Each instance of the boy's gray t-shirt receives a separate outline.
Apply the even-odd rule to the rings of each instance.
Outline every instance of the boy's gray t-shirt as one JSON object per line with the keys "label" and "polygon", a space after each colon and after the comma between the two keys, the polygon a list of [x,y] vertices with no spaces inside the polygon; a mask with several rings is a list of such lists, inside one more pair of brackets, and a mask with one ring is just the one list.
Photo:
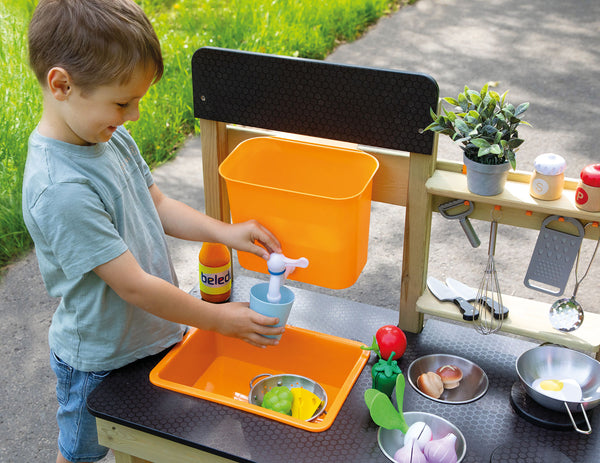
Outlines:
{"label": "boy's gray t-shirt", "polygon": [[44,137],[36,129],[30,137],[23,187],[23,212],[26,225],[34,241],[40,269],[49,295],[61,298],[49,331],[49,342],[56,355],[76,369],[83,371],[111,370],[160,351],[181,339],[185,327],[162,319],[125,302],[93,272],[94,268],[130,251],[144,270],[169,282],[177,284],[161,223],[148,189],[153,183],[152,176],[134,141],[124,128],[120,127],[108,142],[89,146],[77,146]]}

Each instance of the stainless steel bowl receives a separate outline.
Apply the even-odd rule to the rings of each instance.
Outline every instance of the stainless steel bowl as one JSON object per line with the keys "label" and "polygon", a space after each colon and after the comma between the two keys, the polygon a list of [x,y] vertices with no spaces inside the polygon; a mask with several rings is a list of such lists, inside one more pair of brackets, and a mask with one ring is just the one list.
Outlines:
{"label": "stainless steel bowl", "polygon": [[[595,407],[600,403],[600,363],[586,354],[562,346],[550,345],[543,345],[524,352],[516,361],[516,371],[529,396],[542,406],[556,411],[568,413],[576,431],[585,434],[591,433],[591,427],[585,411]],[[543,394],[532,387],[534,380],[541,379],[555,379],[559,380],[567,378],[575,380],[582,389],[582,401],[562,401]],[[584,415],[588,429],[584,430],[578,428],[571,413],[581,411]]]}
{"label": "stainless steel bowl", "polygon": [[[466,441],[464,435],[455,425],[441,417],[433,414],[421,412],[405,412],[404,417],[406,422],[409,426],[420,421],[424,422],[432,429],[433,439],[439,439],[444,437],[449,433],[453,434],[457,437],[456,444],[457,462],[459,463],[464,459],[466,452]],[[391,430],[379,427],[377,438],[379,446],[384,455],[391,461],[395,461],[393,457],[397,450],[404,446],[404,434],[399,430]]]}
{"label": "stainless steel bowl", "polygon": [[[487,375],[478,365],[464,358],[452,355],[444,354],[433,354],[418,358],[411,363],[407,371],[408,380],[411,386],[419,393],[425,397],[438,402],[450,404],[466,404],[477,400],[483,396],[488,390],[489,382]],[[463,378],[457,388],[453,389],[446,389],[438,399],[432,397],[419,390],[417,380],[420,375],[430,371],[434,372],[440,367],[445,365],[454,365],[460,368],[463,374]]]}
{"label": "stainless steel bowl", "polygon": [[[324,412],[327,404],[327,393],[321,385],[311,379],[299,375],[287,374],[272,375],[266,373],[255,376],[250,382],[250,392],[248,397],[251,404],[261,406],[264,398],[264,395],[274,387],[283,386],[290,388],[294,388],[299,387],[307,390],[313,393],[321,400],[321,404],[312,417],[305,421],[310,421],[314,419]],[[260,377],[265,377],[257,382]]]}

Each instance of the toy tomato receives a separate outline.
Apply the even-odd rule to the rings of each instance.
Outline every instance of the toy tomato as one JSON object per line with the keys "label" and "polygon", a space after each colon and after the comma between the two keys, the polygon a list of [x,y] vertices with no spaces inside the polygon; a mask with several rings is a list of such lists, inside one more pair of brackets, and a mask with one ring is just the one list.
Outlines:
{"label": "toy tomato", "polygon": [[404,354],[407,346],[407,340],[405,334],[399,327],[392,325],[386,325],[378,329],[373,339],[373,343],[369,348],[363,347],[366,350],[372,350],[378,353],[379,356],[385,360],[388,360],[393,352],[395,353],[392,360],[397,360]]}

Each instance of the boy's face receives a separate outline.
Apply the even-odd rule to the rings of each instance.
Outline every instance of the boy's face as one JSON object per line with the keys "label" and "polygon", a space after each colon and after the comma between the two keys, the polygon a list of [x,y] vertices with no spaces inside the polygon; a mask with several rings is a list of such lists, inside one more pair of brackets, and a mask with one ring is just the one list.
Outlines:
{"label": "boy's face", "polygon": [[91,91],[83,93],[80,87],[71,84],[70,93],[64,101],[60,111],[62,122],[59,137],[63,142],[79,145],[89,145],[109,141],[117,127],[128,121],[133,121],[139,119],[139,102],[145,94],[153,81],[154,75],[153,69],[147,69],[139,65],[129,82],[123,85],[117,84],[100,86]]}

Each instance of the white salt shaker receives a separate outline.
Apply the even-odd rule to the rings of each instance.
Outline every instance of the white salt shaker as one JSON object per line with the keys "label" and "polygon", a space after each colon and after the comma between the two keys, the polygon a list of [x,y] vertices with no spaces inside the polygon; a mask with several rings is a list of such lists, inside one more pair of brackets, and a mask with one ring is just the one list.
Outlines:
{"label": "white salt shaker", "polygon": [[555,200],[561,197],[564,185],[564,171],[566,167],[566,162],[562,156],[552,153],[545,153],[535,158],[534,165],[534,171],[531,177],[530,186],[530,195],[535,198],[543,200]]}

